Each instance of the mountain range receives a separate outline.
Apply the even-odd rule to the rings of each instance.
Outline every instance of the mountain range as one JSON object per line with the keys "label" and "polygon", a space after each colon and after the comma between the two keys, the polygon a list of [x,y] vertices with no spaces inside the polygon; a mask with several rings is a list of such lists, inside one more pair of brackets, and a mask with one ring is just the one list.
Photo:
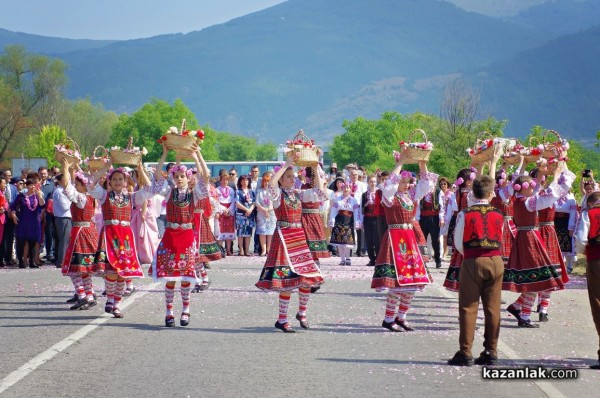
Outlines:
{"label": "mountain range", "polygon": [[[510,18],[498,18],[467,11],[447,2],[431,0],[290,0],[276,6],[192,33],[157,36],[148,39],[108,42],[33,37],[0,30],[0,43],[24,44],[29,50],[59,57],[68,64],[69,85],[67,95],[71,98],[89,97],[116,112],[132,112],[154,97],[171,101],[179,97],[196,115],[199,121],[219,130],[253,136],[265,141],[280,142],[299,128],[320,140],[330,141],[334,135],[342,131],[342,120],[360,117],[376,118],[386,111],[439,113],[441,94],[448,83],[458,77],[469,81],[479,92],[484,115],[509,120],[507,134],[522,136],[535,124],[555,129],[572,138],[588,139],[600,129],[600,103],[594,96],[600,87],[597,71],[600,61],[600,26],[591,26],[593,18],[582,18],[571,24],[567,34],[539,26],[539,15],[557,6],[556,2],[543,3]],[[590,0],[570,8],[593,10],[600,0]]]}

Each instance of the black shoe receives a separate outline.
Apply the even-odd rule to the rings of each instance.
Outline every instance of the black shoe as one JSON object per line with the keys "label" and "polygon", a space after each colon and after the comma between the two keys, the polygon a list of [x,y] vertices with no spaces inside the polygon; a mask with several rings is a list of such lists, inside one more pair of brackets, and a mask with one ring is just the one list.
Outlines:
{"label": "black shoe", "polygon": [[370,260],[367,264],[367,266],[372,267],[376,266],[375,265],[375,260]]}
{"label": "black shoe", "polygon": [[77,294],[74,294],[73,297],[67,300],[66,299],[66,303],[76,303],[78,301],[78,297]]}
{"label": "black shoe", "polygon": [[538,304],[536,310],[537,313],[540,313],[541,306],[542,305]]}
{"label": "black shoe", "polygon": [[539,316],[539,322],[548,322],[549,318],[548,320],[548,314],[546,313],[540,313]]}
{"label": "black shoe", "polygon": [[190,315],[189,313],[183,312],[181,315],[180,321],[180,325],[182,326],[186,326],[189,325],[189,321]]}
{"label": "black shoe", "polygon": [[436,268],[438,269],[442,267],[441,260],[440,262],[436,262]]}
{"label": "black shoe", "polygon": [[590,365],[590,369],[600,370],[600,358],[597,363],[592,365]]}
{"label": "black shoe", "polygon": [[205,263],[204,266],[205,269],[212,269],[212,267],[207,263]]}
{"label": "black shoe", "polygon": [[538,328],[541,326],[538,324],[534,324],[529,320],[518,319],[518,327],[529,328]]}
{"label": "black shoe", "polygon": [[319,289],[320,291],[320,286],[314,286],[316,287],[311,287],[311,293],[313,293],[313,294],[317,292]]}
{"label": "black shoe", "polygon": [[508,306],[506,310],[518,320],[521,320],[520,315],[520,313],[521,311],[515,308],[513,304],[512,304]]}
{"label": "black shoe", "polygon": [[397,325],[395,321],[390,322],[386,322],[385,319],[382,323],[382,326],[390,331],[395,332],[402,332],[404,331],[401,327]]}
{"label": "black shoe", "polygon": [[114,309],[114,305],[113,303],[107,302],[105,305],[105,312],[108,313],[113,313]]}
{"label": "black shoe", "polygon": [[404,330],[409,332],[414,331],[414,328],[409,325],[405,320],[401,320],[398,318],[396,318],[395,321],[396,324],[404,329]]}
{"label": "black shoe", "polygon": [[18,263],[17,260],[13,259],[12,259],[5,261],[7,265],[13,266],[17,264]]}
{"label": "black shoe", "polygon": [[307,321],[306,316],[303,316],[298,313],[296,315],[296,319],[300,322],[300,326],[304,329],[309,329],[309,325]]}
{"label": "black shoe", "polygon": [[19,263],[19,266],[18,267],[22,269],[25,269],[26,267],[27,266],[23,263]]}
{"label": "black shoe", "polygon": [[[86,298],[82,298],[84,299],[79,299],[74,305],[70,307],[70,310],[78,310],[83,308],[81,307],[87,306],[88,302]],[[85,309],[87,309],[86,307]]]}
{"label": "black shoe", "polygon": [[103,296],[107,296],[107,293],[105,289],[101,294]]}
{"label": "black shoe", "polygon": [[198,293],[200,290],[200,284],[196,284],[192,290],[191,289],[191,293]]}
{"label": "black shoe", "polygon": [[175,327],[175,320],[174,316],[170,315],[165,317],[165,326],[168,327]]}
{"label": "black shoe", "polygon": [[474,363],[478,365],[484,365],[493,366],[497,364],[497,356],[493,356],[489,351],[485,350],[480,353],[479,357],[474,360]]}
{"label": "black shoe", "polygon": [[5,264],[4,263],[0,263],[0,268],[4,268],[5,266]]}
{"label": "black shoe", "polygon": [[475,363],[472,357],[467,357],[462,351],[458,351],[454,356],[454,357],[447,361],[448,365],[457,366],[471,366]]}
{"label": "black shoe", "polygon": [[208,289],[211,283],[211,281],[207,280],[209,281],[204,281],[200,284],[199,289],[199,291],[204,291]]}
{"label": "black shoe", "polygon": [[29,268],[34,269],[41,268],[37,265],[35,264],[31,264],[30,263]]}
{"label": "black shoe", "polygon": [[46,261],[48,263],[55,263],[56,259],[53,257],[49,257],[51,258],[47,258]]}
{"label": "black shoe", "polygon": [[285,333],[295,333],[295,332],[289,324],[288,322],[282,323],[276,321],[274,327],[284,332]]}

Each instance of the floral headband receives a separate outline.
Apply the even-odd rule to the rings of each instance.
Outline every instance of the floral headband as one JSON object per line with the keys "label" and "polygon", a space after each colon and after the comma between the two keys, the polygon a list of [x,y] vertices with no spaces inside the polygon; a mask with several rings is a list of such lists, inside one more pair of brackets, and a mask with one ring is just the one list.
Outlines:
{"label": "floral headband", "polygon": [[537,184],[535,180],[530,181],[532,182],[523,182],[522,185],[518,184],[513,184],[513,187],[516,192],[520,192],[523,189],[527,189],[530,187],[531,187],[535,188]]}
{"label": "floral headband", "polygon": [[127,172],[125,168],[121,167],[114,169],[111,166],[111,168],[107,174],[107,179],[110,180],[113,174],[113,173],[117,172],[122,174],[125,176],[130,178],[131,177],[129,173],[130,172]]}
{"label": "floral headband", "polygon": [[192,176],[193,170],[192,168],[188,169],[185,165],[175,165],[170,169],[170,173],[173,177],[177,172],[182,172],[189,178]]}
{"label": "floral headband", "polygon": [[87,177],[80,171],[78,171],[74,173],[75,180],[76,179],[77,179],[85,185],[87,185],[89,181]]}
{"label": "floral headband", "polygon": [[280,165],[274,167],[274,172],[277,173],[283,166],[284,168],[285,163],[286,162],[281,162]]}
{"label": "floral headband", "polygon": [[400,174],[400,178],[403,179],[408,179],[413,177],[413,175],[410,171],[402,170]]}

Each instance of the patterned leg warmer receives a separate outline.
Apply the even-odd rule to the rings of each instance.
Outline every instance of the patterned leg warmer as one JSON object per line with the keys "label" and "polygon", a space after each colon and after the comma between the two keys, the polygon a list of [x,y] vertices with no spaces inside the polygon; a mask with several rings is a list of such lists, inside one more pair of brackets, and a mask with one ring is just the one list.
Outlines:
{"label": "patterned leg warmer", "polygon": [[299,309],[298,313],[302,316],[306,316],[307,306],[310,296],[311,289],[302,287],[303,288],[299,288]]}
{"label": "patterned leg warmer", "polygon": [[404,320],[406,319],[406,315],[409,309],[410,309],[411,303],[414,297],[415,292],[406,292],[400,294],[400,302],[398,310],[398,319],[400,320]]}
{"label": "patterned leg warmer", "polygon": [[166,312],[166,316],[173,316],[174,312],[173,313],[174,291],[175,283],[173,282],[168,282],[165,286],[165,294]]}
{"label": "patterned leg warmer", "polygon": [[182,311],[183,313],[187,313],[189,314],[190,301],[191,283],[189,282],[181,282],[180,293],[181,291],[182,305]]}
{"label": "patterned leg warmer", "polygon": [[386,306],[385,317],[384,321],[389,323],[394,322],[396,317],[398,307],[400,300],[400,295],[392,291],[388,292]]}
{"label": "patterned leg warmer", "polygon": [[288,322],[287,317],[289,304],[291,296],[291,292],[280,292],[279,297],[279,311],[278,322],[282,324],[286,323]]}

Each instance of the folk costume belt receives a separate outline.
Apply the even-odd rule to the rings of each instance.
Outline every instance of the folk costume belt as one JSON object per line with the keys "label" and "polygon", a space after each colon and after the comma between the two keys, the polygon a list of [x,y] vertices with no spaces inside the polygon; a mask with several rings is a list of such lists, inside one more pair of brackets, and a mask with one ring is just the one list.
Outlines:
{"label": "folk costume belt", "polygon": [[539,222],[539,226],[554,226],[554,222]]}
{"label": "folk costume belt", "polygon": [[91,223],[89,222],[73,222],[73,227],[90,227]]}
{"label": "folk costume belt", "polygon": [[282,227],[301,228],[302,228],[302,224],[300,223],[293,223],[282,221],[277,221],[276,224],[277,226]]}
{"label": "folk costume belt", "polygon": [[196,214],[200,213],[201,215],[204,211],[204,209],[194,209],[194,213]]}
{"label": "folk costume belt", "polygon": [[414,227],[412,223],[406,223],[404,224],[392,224],[388,225],[388,228],[393,229],[405,229],[403,230],[409,229],[413,229]]}
{"label": "folk costume belt", "polygon": [[130,226],[130,222],[129,221],[125,221],[110,219],[108,220],[104,220],[104,224],[113,225]]}
{"label": "folk costume belt", "polygon": [[302,209],[302,213],[305,214],[319,214],[320,212],[320,210],[318,209]]}
{"label": "folk costume belt", "polygon": [[176,229],[190,229],[194,226],[193,225],[192,223],[183,223],[183,224],[167,222],[166,226],[167,228]]}
{"label": "folk costume belt", "polygon": [[521,227],[516,227],[517,231],[528,231],[537,230],[540,228],[537,226],[523,226]]}

